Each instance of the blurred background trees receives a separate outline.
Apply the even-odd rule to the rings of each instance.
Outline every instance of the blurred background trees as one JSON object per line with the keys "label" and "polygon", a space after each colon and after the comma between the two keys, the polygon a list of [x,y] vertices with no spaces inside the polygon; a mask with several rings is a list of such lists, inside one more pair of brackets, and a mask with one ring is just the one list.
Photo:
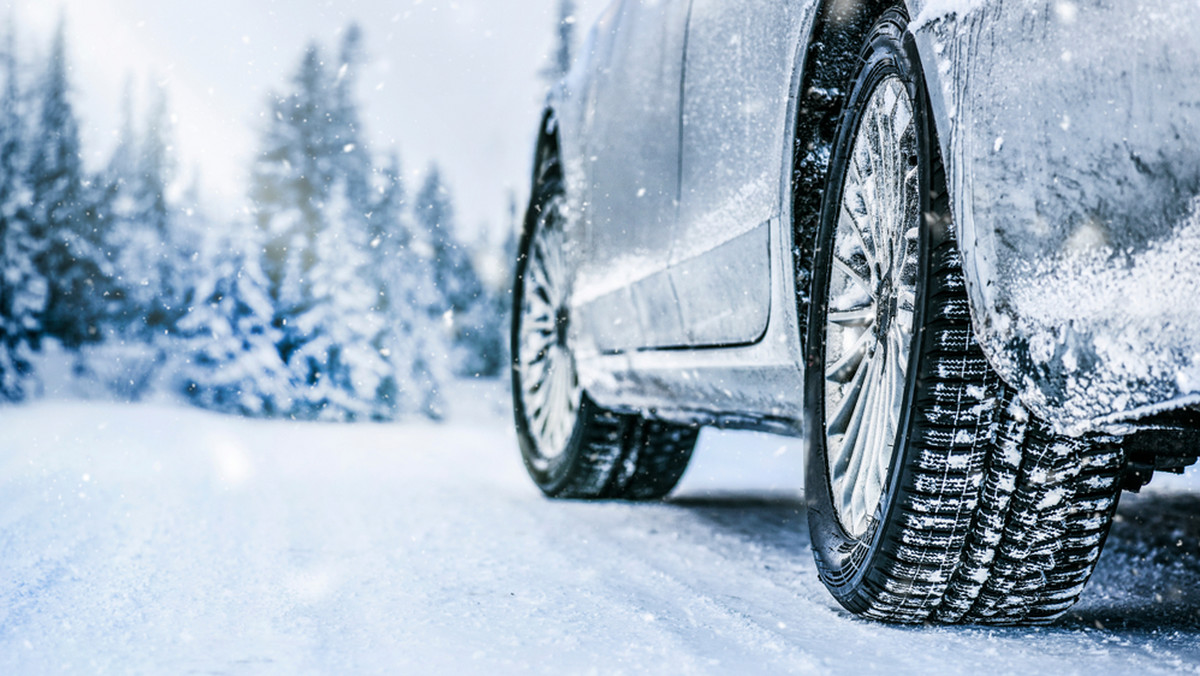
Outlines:
{"label": "blurred background trees", "polygon": [[242,415],[347,421],[392,419],[404,415],[442,416],[441,386],[448,378],[505,376],[509,270],[482,270],[496,255],[461,238],[452,194],[436,164],[428,169],[411,200],[398,156],[369,148],[354,93],[364,48],[363,32],[350,25],[330,57],[315,43],[301,56],[292,81],[269,99],[258,153],[249,172],[249,210],[221,223],[205,213],[198,177],[185,184],[173,154],[170,106],[164,89],[153,85],[140,121],[133,84],[127,87],[114,151],[98,170],[85,168],[61,27],[43,63],[20,63],[11,24],[0,58],[0,398],[19,402],[39,391],[38,354],[51,349],[69,357],[74,374],[123,399],[135,400],[158,388],[176,391],[196,405]]}

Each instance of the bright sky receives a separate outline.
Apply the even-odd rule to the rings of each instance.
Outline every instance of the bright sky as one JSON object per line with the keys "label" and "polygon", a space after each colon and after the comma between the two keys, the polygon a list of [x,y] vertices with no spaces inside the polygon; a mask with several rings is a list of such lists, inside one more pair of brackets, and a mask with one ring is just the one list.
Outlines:
{"label": "bright sky", "polygon": [[[524,199],[533,139],[544,88],[536,74],[546,63],[557,13],[556,0],[137,0],[0,0],[8,16],[16,16],[23,53],[44,54],[60,11],[65,12],[76,107],[84,127],[85,152],[92,167],[106,158],[115,137],[121,93],[127,76],[133,76],[137,110],[145,110],[149,82],[164,82],[169,94],[182,170],[199,166],[205,191],[217,199],[217,209],[229,211],[244,204],[247,166],[258,147],[258,135],[269,92],[286,86],[307,43],[314,38],[332,55],[343,27],[356,20],[364,27],[369,63],[361,79],[365,119],[376,153],[396,147],[410,177],[410,189],[431,160],[439,161],[455,195],[462,224],[468,233],[485,222],[498,229],[506,220],[508,189],[515,188]],[[578,43],[608,0],[578,0]]]}

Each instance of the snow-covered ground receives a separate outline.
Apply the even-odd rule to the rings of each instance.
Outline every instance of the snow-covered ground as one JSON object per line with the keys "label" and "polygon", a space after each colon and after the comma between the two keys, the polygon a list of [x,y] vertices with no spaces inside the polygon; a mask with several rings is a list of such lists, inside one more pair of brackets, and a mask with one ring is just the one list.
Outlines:
{"label": "snow-covered ground", "polygon": [[689,473],[670,502],[644,505],[546,501],[523,474],[503,394],[491,385],[460,385],[451,422],[348,426],[248,421],[165,404],[128,405],[54,401],[0,410],[0,673],[660,673],[1143,673],[1200,671],[1200,483],[1194,475],[1157,481],[1144,496],[1127,496],[1098,572],[1078,608],[1056,627],[1006,629],[884,626],[855,619],[835,605],[816,579],[800,496],[802,454],[797,441],[757,435],[706,432]]}

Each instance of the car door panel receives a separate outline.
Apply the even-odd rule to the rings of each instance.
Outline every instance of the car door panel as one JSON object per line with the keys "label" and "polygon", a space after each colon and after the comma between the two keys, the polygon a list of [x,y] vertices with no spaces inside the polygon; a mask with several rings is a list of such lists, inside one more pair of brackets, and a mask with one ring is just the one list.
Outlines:
{"label": "car door panel", "polygon": [[763,334],[769,313],[768,222],[780,214],[783,162],[791,136],[786,124],[796,53],[812,13],[812,1],[731,3],[720,0],[694,0],[689,21],[681,139],[681,189],[678,225],[671,260],[686,331],[682,344],[697,346],[736,344],[754,341]]}

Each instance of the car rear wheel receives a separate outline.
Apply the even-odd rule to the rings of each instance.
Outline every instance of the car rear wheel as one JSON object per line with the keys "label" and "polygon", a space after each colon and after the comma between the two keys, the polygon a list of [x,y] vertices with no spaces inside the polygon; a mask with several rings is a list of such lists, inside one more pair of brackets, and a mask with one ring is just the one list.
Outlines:
{"label": "car rear wheel", "polygon": [[895,622],[1037,623],[1056,619],[1076,601],[1096,562],[1115,509],[1123,454],[1113,439],[1062,437],[1026,412],[992,370],[974,338],[958,250],[949,223],[945,180],[928,120],[926,96],[915,51],[905,39],[906,15],[891,9],[875,24],[862,50],[859,69],[840,120],[822,210],[808,329],[806,395],[810,449],[805,486],[812,540],[820,577],[838,601],[854,613]]}
{"label": "car rear wheel", "polygon": [[513,293],[514,302],[511,341],[514,411],[520,449],[529,474],[547,496],[563,498],[603,498],[645,500],[664,498],[684,474],[698,436],[698,428],[671,424],[638,416],[612,412],[595,404],[581,387],[571,344],[570,275],[564,232],[567,208],[561,167],[553,141],[546,141],[539,153],[533,193],[519,249]]}

